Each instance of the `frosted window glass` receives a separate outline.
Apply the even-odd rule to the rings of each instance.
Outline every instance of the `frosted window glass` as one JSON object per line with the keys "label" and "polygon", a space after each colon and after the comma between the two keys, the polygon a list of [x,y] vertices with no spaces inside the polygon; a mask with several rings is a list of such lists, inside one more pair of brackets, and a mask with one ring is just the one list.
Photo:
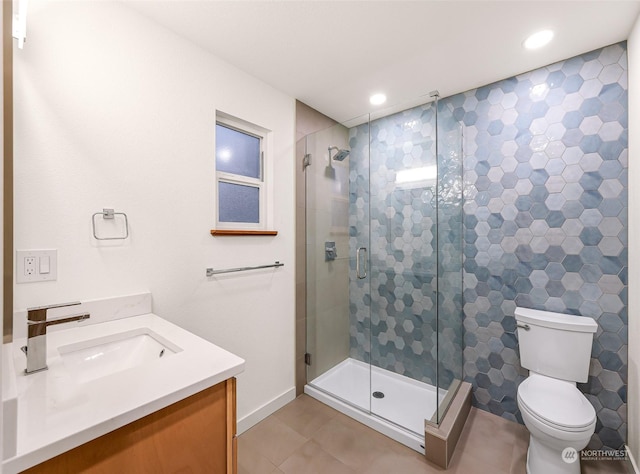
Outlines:
{"label": "frosted window glass", "polygon": [[256,137],[224,126],[216,123],[216,166],[218,171],[235,174],[258,179],[261,179],[260,139]]}
{"label": "frosted window glass", "polygon": [[258,187],[235,184],[224,182],[219,182],[219,222],[228,222],[259,223],[259,189]]}

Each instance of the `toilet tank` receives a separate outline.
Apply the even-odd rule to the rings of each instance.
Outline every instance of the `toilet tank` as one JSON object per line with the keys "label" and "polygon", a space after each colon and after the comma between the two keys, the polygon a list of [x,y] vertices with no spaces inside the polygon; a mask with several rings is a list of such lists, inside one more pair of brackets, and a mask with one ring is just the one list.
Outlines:
{"label": "toilet tank", "polygon": [[522,367],[540,374],[563,380],[575,382],[587,382],[593,339],[593,335],[597,329],[597,324],[592,318],[516,307],[515,314],[520,353],[520,362]]}

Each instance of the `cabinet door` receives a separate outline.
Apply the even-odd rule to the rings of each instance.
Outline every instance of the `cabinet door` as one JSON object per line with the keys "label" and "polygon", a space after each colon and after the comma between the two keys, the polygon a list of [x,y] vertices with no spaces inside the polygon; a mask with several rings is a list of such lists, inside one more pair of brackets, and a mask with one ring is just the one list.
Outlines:
{"label": "cabinet door", "polygon": [[53,458],[26,471],[31,474],[66,474],[73,473],[110,474],[117,473],[154,474],[187,473],[232,474],[236,472],[235,430],[235,379],[229,379],[150,415]]}
{"label": "cabinet door", "polygon": [[226,392],[227,390],[226,401],[227,405],[226,414],[227,418],[226,423],[227,435],[226,439],[227,445],[227,474],[237,474],[237,430],[236,407],[236,378],[231,378],[226,381]]}

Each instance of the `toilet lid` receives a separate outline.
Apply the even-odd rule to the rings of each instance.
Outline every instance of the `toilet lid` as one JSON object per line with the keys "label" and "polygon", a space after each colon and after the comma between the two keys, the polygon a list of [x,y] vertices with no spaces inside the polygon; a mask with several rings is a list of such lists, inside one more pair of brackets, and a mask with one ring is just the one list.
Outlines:
{"label": "toilet lid", "polygon": [[518,387],[518,395],[520,400],[530,412],[550,424],[563,428],[572,429],[586,427],[593,423],[596,417],[595,409],[582,393],[573,385],[567,382],[547,377],[536,375],[531,375]]}

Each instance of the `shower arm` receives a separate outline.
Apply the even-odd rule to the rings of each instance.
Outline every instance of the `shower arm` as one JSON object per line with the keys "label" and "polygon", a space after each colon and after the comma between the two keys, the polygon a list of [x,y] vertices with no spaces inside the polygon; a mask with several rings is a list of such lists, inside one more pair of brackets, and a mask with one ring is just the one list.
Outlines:
{"label": "shower arm", "polygon": [[[336,150],[339,152],[340,149],[336,146],[330,146],[329,148],[328,146],[329,158],[329,167],[332,167],[332,163],[333,159],[332,154],[332,150]],[[337,156],[337,153],[336,154]]]}

